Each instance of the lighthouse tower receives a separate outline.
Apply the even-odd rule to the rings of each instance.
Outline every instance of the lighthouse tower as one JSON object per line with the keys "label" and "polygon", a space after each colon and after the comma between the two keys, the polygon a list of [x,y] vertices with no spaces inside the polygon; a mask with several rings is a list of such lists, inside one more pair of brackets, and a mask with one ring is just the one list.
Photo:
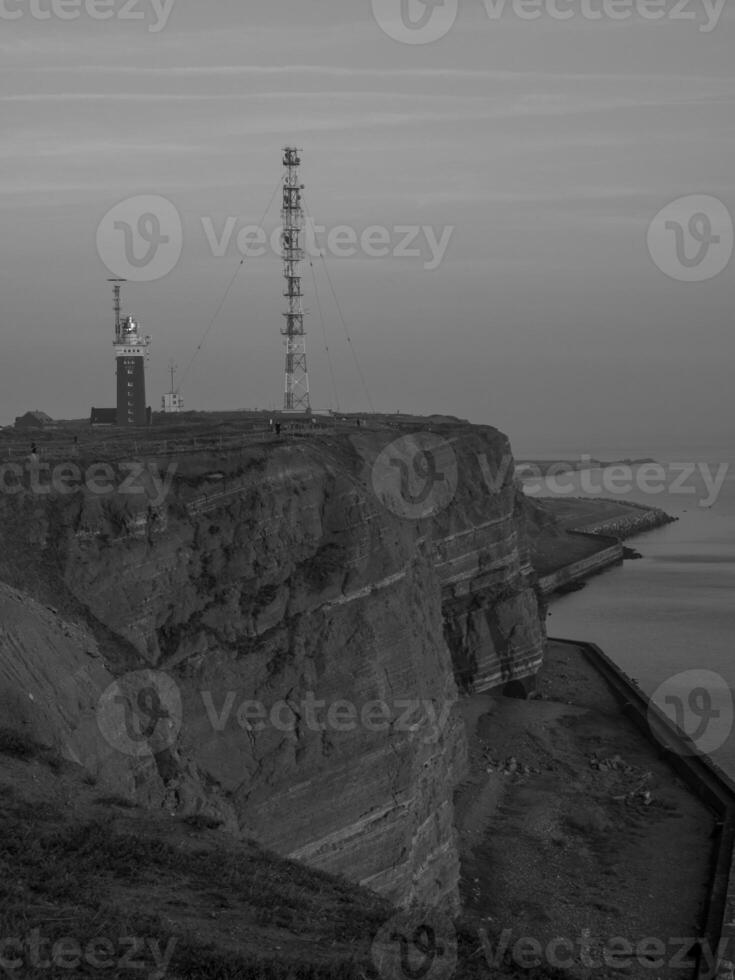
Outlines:
{"label": "lighthouse tower", "polygon": [[149,424],[150,414],[146,405],[145,382],[145,364],[152,338],[141,334],[139,323],[133,316],[121,314],[120,291],[123,280],[112,280],[114,289],[115,331],[113,343],[116,362],[117,394],[116,419],[118,426],[145,426]]}

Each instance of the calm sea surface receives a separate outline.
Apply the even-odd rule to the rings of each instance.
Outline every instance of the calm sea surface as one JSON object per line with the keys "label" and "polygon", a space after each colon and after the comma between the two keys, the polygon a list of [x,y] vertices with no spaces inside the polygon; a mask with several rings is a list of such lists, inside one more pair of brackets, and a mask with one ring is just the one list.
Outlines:
{"label": "calm sea surface", "polygon": [[[677,710],[685,731],[699,739],[697,743],[735,779],[735,727],[733,723],[733,691],[735,687],[735,453],[732,446],[686,447],[680,450],[650,448],[645,451],[593,446],[586,451],[599,459],[653,458],[665,465],[658,476],[650,467],[647,474],[633,467],[628,481],[624,473],[618,474],[612,488],[598,490],[604,475],[600,470],[558,478],[563,495],[606,497],[656,506],[679,518],[678,522],[627,541],[645,556],[590,579],[584,590],[554,600],[547,624],[549,635],[594,641],[673,717]],[[715,500],[701,469],[685,478],[684,465],[703,467],[713,481],[727,463],[727,475]],[[579,458],[571,453],[519,452],[518,458]],[[539,487],[539,480],[526,486],[534,496],[557,496],[559,488]]]}

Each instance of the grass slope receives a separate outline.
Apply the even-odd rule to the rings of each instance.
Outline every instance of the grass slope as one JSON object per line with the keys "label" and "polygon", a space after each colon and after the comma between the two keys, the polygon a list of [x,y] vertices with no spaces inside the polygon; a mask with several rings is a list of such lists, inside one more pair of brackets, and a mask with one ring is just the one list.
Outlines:
{"label": "grass slope", "polygon": [[[37,980],[89,978],[175,980],[402,980],[401,975],[380,977],[371,955],[372,940],[397,911],[373,892],[265,851],[252,841],[238,841],[218,830],[211,818],[175,818],[165,812],[144,811],[121,797],[103,796],[83,770],[9,730],[0,728],[0,976]],[[476,935],[458,923],[457,980],[489,976]],[[492,970],[494,976],[549,976],[547,972],[525,971],[508,962]]]}

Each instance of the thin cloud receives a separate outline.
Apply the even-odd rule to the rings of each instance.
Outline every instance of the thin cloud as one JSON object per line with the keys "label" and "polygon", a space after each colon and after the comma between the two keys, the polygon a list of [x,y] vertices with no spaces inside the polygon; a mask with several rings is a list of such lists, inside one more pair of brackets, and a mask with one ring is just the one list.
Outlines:
{"label": "thin cloud", "polygon": [[[148,66],[102,64],[29,66],[28,70],[36,74],[42,73],[103,74],[182,78],[189,77],[288,76],[299,74],[346,78],[456,79],[517,82],[554,81],[575,83],[584,82],[611,82],[636,86],[642,83],[676,83],[689,86],[697,84],[718,84],[731,88],[734,79],[714,74],[691,74],[658,72],[642,73],[620,72],[519,71],[496,69],[472,69],[447,67],[425,68],[378,68],[309,64],[279,65],[192,65]],[[0,71],[18,72],[19,66],[0,66]]]}

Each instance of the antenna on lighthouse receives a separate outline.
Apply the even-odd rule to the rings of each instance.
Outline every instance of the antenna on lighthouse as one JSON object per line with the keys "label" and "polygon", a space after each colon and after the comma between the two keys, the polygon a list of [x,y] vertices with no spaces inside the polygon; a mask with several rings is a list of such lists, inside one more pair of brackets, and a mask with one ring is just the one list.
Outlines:
{"label": "antenna on lighthouse", "polygon": [[301,193],[304,185],[300,183],[299,167],[301,163],[300,152],[296,147],[286,147],[283,151],[283,164],[286,169],[283,184],[283,196],[281,245],[286,288],[287,310],[284,314],[286,322],[282,330],[286,349],[285,368],[284,412],[311,413],[307,366],[302,291],[301,264],[304,258],[302,238],[304,227],[304,213]]}
{"label": "antenna on lighthouse", "polygon": [[122,332],[121,297],[121,287],[127,280],[119,278],[111,278],[106,281],[113,283],[114,301],[115,327],[115,336],[116,342],[120,339]]}

